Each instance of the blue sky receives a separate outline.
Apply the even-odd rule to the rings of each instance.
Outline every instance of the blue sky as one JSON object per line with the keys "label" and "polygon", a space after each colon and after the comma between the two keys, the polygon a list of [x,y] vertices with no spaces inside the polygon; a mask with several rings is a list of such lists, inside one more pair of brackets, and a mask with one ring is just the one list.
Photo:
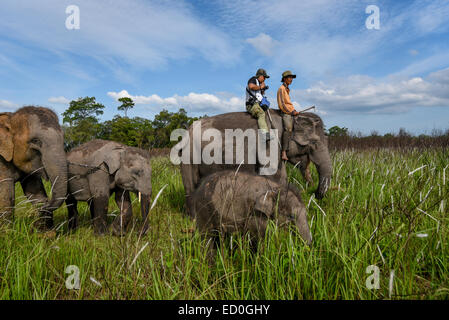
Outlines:
{"label": "blue sky", "polygon": [[[66,109],[70,100],[86,96],[94,96],[107,107],[103,120],[112,118],[117,112],[117,98],[131,96],[137,104],[128,115],[151,118],[163,108],[174,111],[183,106],[191,115],[214,114],[244,110],[245,81],[261,66],[271,75],[267,95],[275,107],[275,96],[282,72],[288,69],[299,75],[290,88],[292,97],[298,110],[314,104],[328,128],[337,125],[367,134],[374,130],[381,133],[396,132],[402,127],[415,134],[429,133],[434,129],[449,129],[449,1],[345,1],[325,0],[303,1],[290,0],[280,1],[224,1],[74,0],[2,0],[0,8],[0,111],[12,111],[24,105],[34,104],[49,107],[60,113]],[[66,7],[74,4],[80,9],[80,29],[71,31],[66,28]],[[366,29],[365,22],[369,15],[364,11],[368,5],[376,5],[380,11],[380,29]]]}

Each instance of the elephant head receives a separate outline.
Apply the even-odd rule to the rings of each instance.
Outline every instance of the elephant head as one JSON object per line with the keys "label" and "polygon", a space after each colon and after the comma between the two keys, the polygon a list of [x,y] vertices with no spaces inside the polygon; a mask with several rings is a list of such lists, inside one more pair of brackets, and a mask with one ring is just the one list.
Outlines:
{"label": "elephant head", "polygon": [[312,113],[305,113],[294,117],[294,122],[292,136],[289,146],[288,156],[290,161],[295,165],[300,161],[305,161],[303,156],[307,155],[306,159],[310,158],[317,168],[319,176],[319,185],[314,195],[319,199],[323,198],[329,188],[332,174],[332,166],[328,147],[327,138],[324,133],[324,129],[322,121],[320,117]]}
{"label": "elephant head", "polygon": [[[0,114],[0,156],[10,163],[17,169],[21,176],[32,175],[38,176],[50,181],[52,185],[52,194],[51,198],[41,209],[42,214],[52,212],[61,206],[65,199],[67,191],[67,176],[66,155],[64,151],[64,136],[57,117],[53,111],[40,107],[28,106],[20,109],[14,113],[4,113]],[[51,225],[52,221],[47,221],[47,225]]]}
{"label": "elephant head", "polygon": [[138,148],[124,146],[122,147],[117,147],[117,152],[112,152],[106,156],[105,161],[109,169],[109,173],[114,175],[114,180],[116,185],[125,190],[141,193],[141,209],[142,217],[146,219],[149,209],[151,198],[152,189],[151,180],[151,165],[149,152]]}
{"label": "elephant head", "polygon": [[254,211],[262,213],[268,217],[273,218],[275,214],[276,221],[281,226],[294,225],[298,231],[302,239],[309,245],[312,243],[312,236],[308,226],[306,210],[301,198],[299,189],[291,185],[286,186],[284,185],[278,190],[273,190],[257,198],[255,201]]}

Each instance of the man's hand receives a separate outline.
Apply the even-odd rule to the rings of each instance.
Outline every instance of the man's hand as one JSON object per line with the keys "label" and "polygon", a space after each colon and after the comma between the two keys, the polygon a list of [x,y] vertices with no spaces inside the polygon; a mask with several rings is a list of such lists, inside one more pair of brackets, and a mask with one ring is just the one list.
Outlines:
{"label": "man's hand", "polygon": [[298,114],[300,113],[295,110],[293,110],[292,113],[293,117],[294,116],[300,115]]}

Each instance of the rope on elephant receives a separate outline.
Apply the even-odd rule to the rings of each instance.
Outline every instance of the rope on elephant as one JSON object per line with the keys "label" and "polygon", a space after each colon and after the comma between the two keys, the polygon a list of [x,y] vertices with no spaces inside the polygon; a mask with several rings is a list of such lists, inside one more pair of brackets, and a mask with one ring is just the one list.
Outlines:
{"label": "rope on elephant", "polygon": [[102,168],[101,167],[102,164],[101,164],[97,166],[92,166],[84,164],[73,163],[73,162],[68,161],[66,162],[70,165],[73,165],[86,168],[90,169],[86,172],[87,173],[81,175],[79,174],[77,175],[83,176],[91,174],[99,170],[103,171],[109,174],[109,172]]}

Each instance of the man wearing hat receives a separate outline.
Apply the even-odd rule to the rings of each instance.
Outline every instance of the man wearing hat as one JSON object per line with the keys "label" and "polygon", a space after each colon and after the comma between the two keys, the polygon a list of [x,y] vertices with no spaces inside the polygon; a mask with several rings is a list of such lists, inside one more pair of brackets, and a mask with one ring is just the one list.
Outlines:
{"label": "man wearing hat", "polygon": [[268,128],[265,118],[265,111],[261,108],[260,103],[262,100],[264,91],[269,88],[267,87],[264,80],[269,78],[267,72],[263,69],[258,69],[255,76],[251,77],[248,81],[246,89],[246,109],[253,117],[257,118],[258,124],[259,129],[261,130],[264,137],[267,141],[271,139]]}
{"label": "man wearing hat", "polygon": [[279,108],[281,111],[283,122],[284,132],[283,130],[282,147],[282,160],[288,160],[287,153],[288,149],[288,145],[291,137],[293,125],[293,117],[299,114],[295,109],[291,101],[289,94],[290,91],[289,86],[296,77],[291,71],[288,70],[282,73],[282,78],[281,80],[282,84],[278,90],[277,95],[277,100]]}

